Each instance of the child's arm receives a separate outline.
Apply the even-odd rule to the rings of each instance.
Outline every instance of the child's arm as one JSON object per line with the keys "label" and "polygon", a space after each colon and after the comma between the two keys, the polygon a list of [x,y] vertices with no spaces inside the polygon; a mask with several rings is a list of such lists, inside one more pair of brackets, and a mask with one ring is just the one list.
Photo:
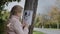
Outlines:
{"label": "child's arm", "polygon": [[23,30],[23,27],[19,21],[15,20],[13,22],[13,26],[16,33],[19,34],[28,34],[28,28],[26,27],[25,26]]}

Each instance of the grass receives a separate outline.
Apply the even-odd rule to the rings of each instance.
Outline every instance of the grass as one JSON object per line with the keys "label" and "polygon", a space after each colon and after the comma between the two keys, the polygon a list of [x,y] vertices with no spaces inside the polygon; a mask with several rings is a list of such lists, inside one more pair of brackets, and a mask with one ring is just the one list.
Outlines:
{"label": "grass", "polygon": [[35,31],[33,31],[33,34],[45,34],[43,32]]}

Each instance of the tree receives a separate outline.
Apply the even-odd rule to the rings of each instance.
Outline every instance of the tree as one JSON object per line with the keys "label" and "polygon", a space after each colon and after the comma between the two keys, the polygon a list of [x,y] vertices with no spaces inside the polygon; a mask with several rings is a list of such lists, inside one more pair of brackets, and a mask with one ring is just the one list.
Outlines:
{"label": "tree", "polygon": [[50,13],[49,14],[50,18],[51,16],[51,20],[52,22],[57,24],[57,28],[59,28],[60,18],[60,10],[56,7],[52,7],[52,9]]}
{"label": "tree", "polygon": [[48,15],[44,14],[42,15],[37,15],[35,21],[35,26],[42,28],[46,27],[45,26],[46,23],[47,25],[47,23],[49,19],[48,20]]}
{"label": "tree", "polygon": [[36,27],[40,27],[40,20],[41,16],[40,15],[36,15],[34,26]]}

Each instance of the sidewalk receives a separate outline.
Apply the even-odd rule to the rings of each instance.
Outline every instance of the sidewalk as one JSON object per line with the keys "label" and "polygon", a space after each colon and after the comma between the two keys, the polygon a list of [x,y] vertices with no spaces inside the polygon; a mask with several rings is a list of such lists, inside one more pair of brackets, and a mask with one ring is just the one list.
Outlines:
{"label": "sidewalk", "polygon": [[43,32],[47,34],[60,34],[60,29],[46,29],[42,28],[44,29],[40,28],[34,28],[35,31],[39,31]]}

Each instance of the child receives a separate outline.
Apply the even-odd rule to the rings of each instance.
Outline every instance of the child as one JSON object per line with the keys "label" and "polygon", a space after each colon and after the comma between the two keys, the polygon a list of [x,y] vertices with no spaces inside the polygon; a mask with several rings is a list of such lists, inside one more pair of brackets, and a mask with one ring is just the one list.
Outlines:
{"label": "child", "polygon": [[[21,6],[17,5],[15,5],[12,9],[10,13],[10,17],[7,25],[8,29],[7,33],[10,34],[28,34],[28,25],[26,23],[22,24],[19,20],[19,19],[21,16],[22,10],[23,8]],[[23,27],[24,27],[24,28],[23,29]]]}

